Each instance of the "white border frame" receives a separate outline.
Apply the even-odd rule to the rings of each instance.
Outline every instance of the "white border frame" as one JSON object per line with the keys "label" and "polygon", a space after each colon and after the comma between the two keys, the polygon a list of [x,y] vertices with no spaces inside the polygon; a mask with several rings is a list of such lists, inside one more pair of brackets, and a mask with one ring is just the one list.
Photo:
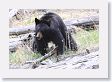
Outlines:
{"label": "white border frame", "polygon": [[[1,39],[0,46],[1,51],[0,56],[1,54],[0,62],[0,66],[3,66],[1,67],[0,68],[0,76],[2,76],[2,78],[108,78],[108,5],[106,0],[84,0],[86,1],[80,0],[73,0],[75,1],[69,0],[11,0],[9,1],[5,0],[0,4],[3,4],[1,8],[3,8],[2,11],[3,9],[2,17],[0,14],[2,21],[2,23],[0,24],[0,28],[1,26],[2,30],[0,30],[0,37]],[[67,70],[51,69],[44,70],[42,69],[37,70],[35,69],[9,69],[9,49],[8,44],[9,46],[9,38],[8,33],[9,35],[8,24],[9,20],[8,16],[9,12],[8,12],[10,8],[27,9],[46,9],[44,8],[53,9],[99,9],[99,18],[100,16],[99,23],[100,26],[99,31],[99,48],[100,54],[99,52],[100,60],[100,64],[99,69],[78,69],[74,70],[72,69]]]}

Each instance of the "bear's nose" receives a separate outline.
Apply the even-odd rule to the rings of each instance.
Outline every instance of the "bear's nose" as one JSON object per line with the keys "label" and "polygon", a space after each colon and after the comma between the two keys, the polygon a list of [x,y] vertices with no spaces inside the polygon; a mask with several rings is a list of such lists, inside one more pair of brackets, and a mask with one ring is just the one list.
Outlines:
{"label": "bear's nose", "polygon": [[36,37],[39,41],[41,39],[40,36],[36,36]]}
{"label": "bear's nose", "polygon": [[36,37],[39,37],[39,33],[38,34],[37,32]]}
{"label": "bear's nose", "polygon": [[36,38],[39,40],[43,37],[41,32],[39,32],[36,34]]}
{"label": "bear's nose", "polygon": [[40,40],[40,37],[35,37],[39,40]]}

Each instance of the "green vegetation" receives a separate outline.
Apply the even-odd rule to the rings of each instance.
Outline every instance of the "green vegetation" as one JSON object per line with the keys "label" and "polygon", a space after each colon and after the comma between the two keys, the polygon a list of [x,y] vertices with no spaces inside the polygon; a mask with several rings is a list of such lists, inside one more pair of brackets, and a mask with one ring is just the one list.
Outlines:
{"label": "green vegetation", "polygon": [[28,47],[24,46],[25,47],[19,47],[15,53],[13,53],[9,54],[9,63],[12,64],[22,64],[29,60],[37,59],[38,58],[42,56],[39,54],[33,53]]}
{"label": "green vegetation", "polygon": [[88,31],[82,30],[78,32],[77,33],[75,36],[76,42],[78,42],[80,49],[83,49],[81,50],[88,48],[93,47],[97,45],[98,45],[99,41],[99,34],[98,30],[92,30]]}

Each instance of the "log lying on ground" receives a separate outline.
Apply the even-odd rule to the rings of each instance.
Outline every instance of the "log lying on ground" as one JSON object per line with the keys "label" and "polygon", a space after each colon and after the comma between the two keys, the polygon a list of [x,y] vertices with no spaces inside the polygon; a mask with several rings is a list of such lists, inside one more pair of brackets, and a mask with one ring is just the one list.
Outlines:
{"label": "log lying on ground", "polygon": [[[47,66],[43,66],[43,68],[48,69],[50,68],[55,69],[98,69],[99,67],[99,52],[97,51],[95,52],[91,52],[90,54],[80,55],[80,54],[76,56],[75,55],[73,56],[68,57],[63,59],[65,60],[61,60],[60,62],[54,63],[51,64]],[[42,66],[41,64],[40,68]]]}
{"label": "log lying on ground", "polygon": [[98,25],[99,23],[99,16],[89,16],[91,17],[87,17],[76,19],[72,19],[65,21],[65,23],[67,26],[72,25],[78,26],[89,25],[96,25],[94,24]]}
{"label": "log lying on ground", "polygon": [[[73,68],[77,69],[78,66],[79,68],[81,64],[85,64],[84,69],[90,67],[90,68],[94,66],[92,65],[97,65],[98,62],[95,60],[99,59],[96,57],[99,57],[99,50],[98,52],[99,48],[98,46],[96,47],[95,47],[91,49],[89,49],[90,53],[88,54],[89,53],[85,50],[82,51],[77,53],[78,54],[74,53],[74,55],[67,55],[65,54],[61,55],[61,58],[58,58],[61,60],[58,62],[53,62],[53,61],[49,59],[48,61],[47,59],[47,62],[43,60],[37,64],[38,65],[34,68],[40,69],[41,68],[42,69],[55,68],[53,69],[58,68],[63,68],[61,69],[66,68]],[[36,61],[40,61],[42,58],[40,58],[35,60],[25,61],[27,62],[20,67],[20,68],[24,68],[24,69],[28,68],[32,69],[33,65],[35,66]],[[49,57],[45,57],[46,59],[53,55],[53,54],[50,55],[49,53]],[[83,69],[82,66],[81,69]],[[44,61],[44,66],[43,64]],[[93,67],[92,69],[94,69]],[[67,56],[64,56],[65,55]]]}
{"label": "log lying on ground", "polygon": [[33,61],[26,61],[26,63],[24,64],[31,63],[33,64],[32,67],[34,69],[39,66],[41,62],[50,57],[54,54],[56,53],[57,49],[57,47],[56,47],[48,53],[43,56],[40,58]]}
{"label": "log lying on ground", "polygon": [[34,33],[28,33],[26,34],[20,35],[16,38],[13,38],[9,39],[9,51],[11,52],[15,52],[17,48],[18,45],[22,45],[23,43],[34,39],[33,38]]}
{"label": "log lying on ground", "polygon": [[28,25],[30,26],[17,27],[13,28],[9,28],[9,35],[18,35],[22,34],[29,33],[34,31],[34,26],[36,25]]}
{"label": "log lying on ground", "polygon": [[[76,19],[65,20],[64,22],[66,26],[74,25],[77,26],[82,26],[93,25],[97,24],[95,25],[99,24],[99,17],[97,16],[91,16],[89,17],[88,17]],[[9,28],[9,35],[18,35],[23,34],[34,31],[35,27],[35,25],[31,25],[29,26],[17,27],[13,28]]]}

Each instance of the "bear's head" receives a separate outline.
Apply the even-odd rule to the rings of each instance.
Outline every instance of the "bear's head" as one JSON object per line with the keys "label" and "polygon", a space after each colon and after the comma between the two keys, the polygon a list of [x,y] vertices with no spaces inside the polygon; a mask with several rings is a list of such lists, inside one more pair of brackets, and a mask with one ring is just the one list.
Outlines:
{"label": "bear's head", "polygon": [[49,22],[44,20],[40,20],[36,18],[35,19],[35,37],[39,40],[41,40],[44,36],[45,32],[49,29],[50,25],[50,23]]}

